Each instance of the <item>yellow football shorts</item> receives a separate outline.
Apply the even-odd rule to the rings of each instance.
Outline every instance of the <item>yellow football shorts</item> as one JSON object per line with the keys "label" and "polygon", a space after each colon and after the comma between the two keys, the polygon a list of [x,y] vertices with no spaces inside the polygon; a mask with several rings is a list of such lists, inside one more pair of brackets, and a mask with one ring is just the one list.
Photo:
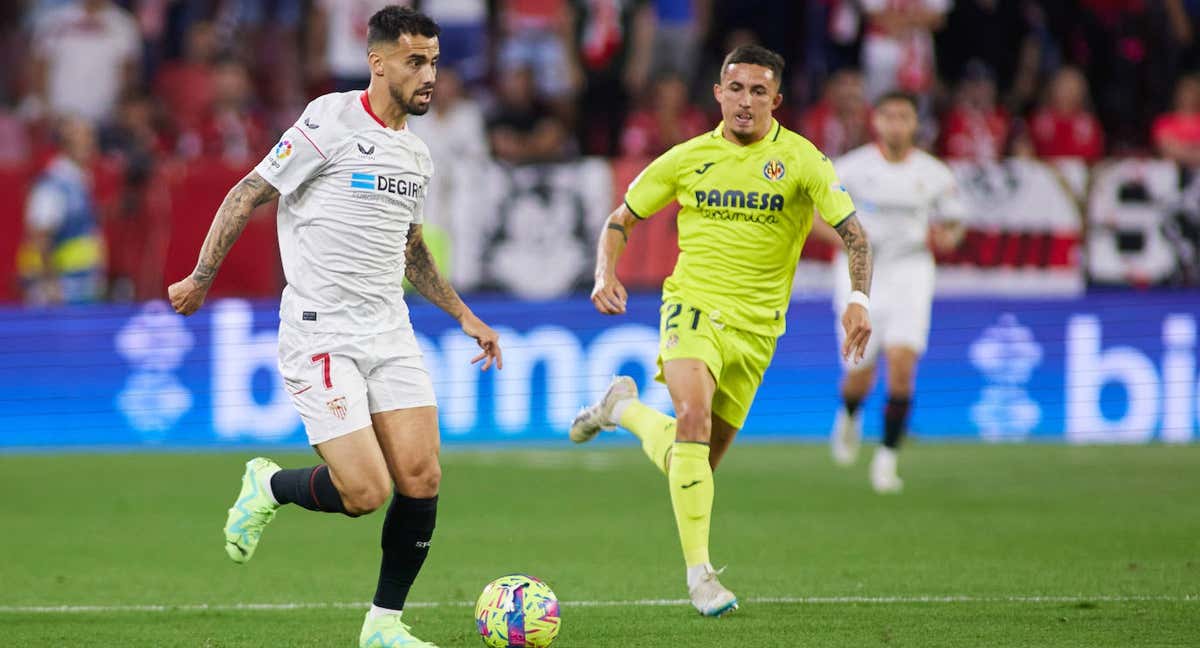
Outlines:
{"label": "yellow football shorts", "polygon": [[661,308],[657,381],[665,382],[663,366],[666,361],[685,358],[702,360],[714,378],[717,386],[712,405],[713,414],[739,429],[743,426],[764,374],[772,359],[777,343],[777,337],[752,333],[720,323],[701,310],[675,298],[667,298]]}

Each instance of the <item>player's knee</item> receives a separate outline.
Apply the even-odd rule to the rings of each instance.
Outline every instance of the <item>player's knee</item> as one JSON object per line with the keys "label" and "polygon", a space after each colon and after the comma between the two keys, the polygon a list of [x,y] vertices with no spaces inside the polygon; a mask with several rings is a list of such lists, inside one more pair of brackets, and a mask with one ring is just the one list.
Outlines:
{"label": "player's knee", "polygon": [[911,363],[901,362],[889,367],[888,376],[888,394],[894,396],[911,396],[914,390],[915,382],[915,366]]}
{"label": "player's knee", "polygon": [[382,507],[387,502],[391,492],[391,484],[389,479],[381,478],[362,482],[342,493],[342,502],[347,514],[353,516],[359,516],[368,514]]}
{"label": "player's knee", "polygon": [[406,496],[419,499],[430,498],[438,494],[442,474],[439,462],[436,457],[430,457],[422,461],[414,462],[403,468],[396,484],[397,489]]}
{"label": "player's knee", "polygon": [[711,408],[704,406],[683,402],[677,408],[676,416],[677,424],[677,440],[693,442],[709,442],[711,435]]}

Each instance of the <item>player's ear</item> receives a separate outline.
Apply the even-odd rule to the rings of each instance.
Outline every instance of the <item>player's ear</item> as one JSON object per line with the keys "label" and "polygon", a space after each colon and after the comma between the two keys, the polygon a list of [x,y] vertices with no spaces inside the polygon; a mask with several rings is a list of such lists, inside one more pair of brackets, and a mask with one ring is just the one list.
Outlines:
{"label": "player's ear", "polygon": [[719,105],[721,101],[721,84],[718,82],[713,85],[713,96]]}
{"label": "player's ear", "polygon": [[778,109],[782,102],[783,96],[782,92],[777,92],[774,98],[772,105],[772,110]]}
{"label": "player's ear", "polygon": [[383,76],[384,72],[383,68],[384,62],[383,56],[376,50],[372,48],[368,53],[368,57],[369,67],[373,76]]}

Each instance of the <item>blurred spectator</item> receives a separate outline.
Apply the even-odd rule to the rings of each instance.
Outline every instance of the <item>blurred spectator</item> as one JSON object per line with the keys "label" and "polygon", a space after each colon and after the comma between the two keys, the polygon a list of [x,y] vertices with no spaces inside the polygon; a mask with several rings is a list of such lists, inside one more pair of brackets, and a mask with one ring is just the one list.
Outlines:
{"label": "blurred spectator", "polygon": [[865,89],[862,74],[855,70],[845,69],[837,72],[827,81],[821,100],[808,109],[803,115],[800,132],[827,156],[836,157],[870,140],[869,107],[865,99]]}
{"label": "blurred spectator", "polygon": [[1037,156],[1046,159],[1075,158],[1091,163],[1099,159],[1104,154],[1104,139],[1102,127],[1089,108],[1087,80],[1076,67],[1064,67],[1057,72],[1049,87],[1045,104],[1034,112],[1030,119],[1030,134]]}
{"label": "blurred spectator", "polygon": [[947,17],[946,26],[936,37],[938,68],[944,82],[953,87],[962,79],[966,64],[973,60],[981,61],[995,72],[998,91],[1006,106],[1019,110],[1031,97],[1035,87],[1039,55],[1039,47],[1026,15],[1028,3],[1014,0],[957,0]]}
{"label": "blurred spectator", "polygon": [[1080,7],[1074,18],[1076,27],[1071,36],[1074,42],[1072,61],[1081,66],[1092,83],[1098,116],[1105,127],[1110,149],[1119,154],[1140,153],[1146,150],[1146,125],[1157,114],[1167,109],[1176,71],[1170,65],[1174,44],[1171,39],[1172,27],[1161,2],[1148,2],[1144,0],[1078,0]]}
{"label": "blurred spectator", "polygon": [[23,163],[29,159],[31,148],[26,125],[15,112],[4,107],[0,106],[0,165],[13,165]]}
{"label": "blurred spectator", "polygon": [[488,119],[488,133],[493,156],[503,161],[516,164],[528,162],[543,162],[562,158],[566,151],[567,132],[562,122],[552,112],[546,104],[538,100],[534,90],[533,71],[528,68],[516,68],[505,73],[501,78],[498,85],[499,94],[497,103]]}
{"label": "blurred spectator", "polygon": [[423,10],[438,23],[441,29],[440,39],[440,68],[454,68],[467,84],[477,83],[486,76],[488,65],[487,59],[488,47],[487,1],[483,0],[437,0],[423,4]]}
{"label": "blurred spectator", "polygon": [[136,82],[141,43],[137,25],[129,13],[107,0],[79,0],[48,12],[35,24],[33,36],[34,50],[33,76],[34,92],[40,108],[58,115],[75,115],[96,123],[110,115],[123,91]]}
{"label": "blurred spectator", "polygon": [[952,4],[952,0],[859,0],[867,18],[867,26],[862,48],[862,64],[865,75],[868,102],[872,102],[883,93],[896,88],[919,95],[924,95],[932,89],[935,76],[935,60],[932,33],[943,26],[946,13]]}
{"label": "blurred spectator", "polygon": [[1177,64],[1186,69],[1195,69],[1200,68],[1200,44],[1197,33],[1200,29],[1200,0],[1164,0],[1164,7],[1171,30],[1172,39],[1177,51]]}
{"label": "blurred spectator", "polygon": [[622,136],[622,151],[623,155],[646,157],[659,155],[675,145],[702,133],[710,127],[703,112],[688,102],[688,88],[682,77],[675,75],[666,75],[656,80],[649,107],[632,113],[624,128]]}
{"label": "blurred spectator", "polygon": [[137,91],[129,91],[121,100],[113,118],[100,130],[99,143],[102,154],[120,163],[125,170],[127,181],[137,184],[150,175],[164,147],[160,134],[164,129],[151,97]]}
{"label": "blurred spectator", "polygon": [[440,271],[454,279],[456,268],[470,267],[471,261],[461,257],[470,254],[467,246],[455,245],[457,238],[451,233],[479,230],[479,216],[473,209],[480,181],[486,175],[490,160],[484,117],[480,106],[466,91],[462,77],[454,67],[439,69],[431,110],[423,116],[410,116],[406,125],[429,146],[435,170],[426,194],[424,206],[426,238]]}
{"label": "blurred spectator", "polygon": [[214,96],[214,74],[213,65],[217,55],[217,37],[215,26],[209,22],[197,22],[187,30],[183,55],[180,60],[167,62],[161,67],[155,82],[155,94],[163,103],[175,126],[183,131],[197,128],[205,116]]}
{"label": "blurred spectator", "polygon": [[1200,169],[1200,74],[1193,74],[1181,78],[1176,86],[1172,111],[1157,118],[1152,127],[1153,140],[1160,154],[1190,169]]}
{"label": "blurred spectator", "polygon": [[18,267],[21,274],[27,303],[37,304],[94,302],[103,296],[104,259],[102,238],[88,169],[97,148],[93,127],[83,118],[67,118],[62,121],[59,131],[60,152],[35,181],[26,205],[26,235],[19,252]]}
{"label": "blurred spectator", "polygon": [[581,83],[576,77],[568,49],[571,28],[567,0],[499,0],[497,4],[500,17],[501,42],[499,48],[500,73],[505,76],[520,68],[536,70],[535,80],[537,93],[551,101],[565,101]]}
{"label": "blurred spectator", "polygon": [[943,121],[942,148],[944,156],[948,158],[981,161],[992,161],[1000,159],[1006,152],[1011,126],[1007,112],[996,104],[996,85],[990,70],[983,64],[973,60],[966,67],[964,77],[959,86],[954,105]]}
{"label": "blurred spectator", "polygon": [[[718,68],[728,52],[743,44],[759,44],[783,56],[788,65],[785,71],[784,88],[791,88],[787,78],[802,67],[804,48],[805,6],[811,2],[782,2],[778,0],[712,0],[709,35],[707,39],[709,63],[699,69],[707,82]],[[705,95],[711,96],[711,84],[705,84]]]}
{"label": "blurred spectator", "polygon": [[308,16],[307,32],[308,36],[307,48],[308,60],[306,71],[309,82],[319,85],[332,80],[334,92],[342,92],[365,89],[369,82],[369,73],[367,65],[367,28],[369,18],[380,9],[391,4],[411,5],[411,2],[392,0],[314,0]]}
{"label": "blurred spectator", "polygon": [[618,154],[622,128],[629,108],[629,97],[639,95],[648,78],[654,27],[654,10],[647,0],[571,0],[574,19],[574,49],[584,78],[577,132],[584,154],[614,156]]}
{"label": "blurred spectator", "polygon": [[[408,125],[429,147],[436,168],[451,169],[458,160],[470,160],[474,161],[486,159],[488,151],[484,117],[480,105],[466,93],[462,77],[455,69],[441,69],[438,74],[435,90],[435,99],[428,114],[409,118]],[[435,173],[435,178],[442,174]]]}
{"label": "blurred spectator", "polygon": [[166,190],[163,183],[154,182],[166,149],[160,133],[164,131],[158,107],[148,95],[132,91],[123,97],[116,111],[116,118],[100,132],[100,148],[105,160],[121,170],[123,182],[117,188],[116,200],[109,203],[96,191],[97,201],[103,204],[104,232],[107,254],[109,298],[117,300],[148,299],[158,296],[161,287],[162,255],[166,248],[160,243],[170,229],[164,226],[170,210],[162,205]]}
{"label": "blurred spectator", "polygon": [[[308,0],[223,0],[219,5],[217,23],[236,34],[238,45],[234,52],[241,60],[254,61],[254,81],[259,93],[259,97],[268,113],[271,127],[281,131],[291,125],[309,100],[303,88],[302,61],[301,56],[303,49],[300,39],[300,30]],[[203,4],[212,0],[194,0]],[[347,4],[339,0],[338,5]],[[361,60],[365,63],[365,52]]]}
{"label": "blurred spectator", "polygon": [[687,83],[694,78],[699,53],[698,48],[700,36],[706,33],[712,9],[712,0],[654,0],[655,24],[653,34],[651,76],[673,75],[681,77]]}
{"label": "blurred spectator", "polygon": [[214,96],[212,102],[204,108],[205,117],[195,129],[182,133],[177,146],[180,153],[187,158],[202,156],[208,159],[219,159],[228,164],[236,166],[258,158],[269,144],[264,123],[256,111],[255,99],[247,70],[240,62],[228,58],[214,68],[213,82]]}
{"label": "blurred spectator", "polygon": [[0,105],[7,106],[17,103],[21,94],[19,91],[27,73],[28,35],[22,28],[22,19],[24,8],[18,1],[9,3],[0,3],[0,60],[4,60],[7,64],[0,68]]}

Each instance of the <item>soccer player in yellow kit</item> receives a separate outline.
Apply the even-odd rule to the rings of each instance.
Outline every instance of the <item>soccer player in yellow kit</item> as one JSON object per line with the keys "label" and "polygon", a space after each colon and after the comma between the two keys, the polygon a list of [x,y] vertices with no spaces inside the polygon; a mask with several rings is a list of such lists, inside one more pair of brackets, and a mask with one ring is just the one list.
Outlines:
{"label": "soccer player in yellow kit", "polygon": [[616,377],[601,401],[581,411],[569,431],[573,442],[587,442],[601,430],[622,426],[638,436],[649,459],[668,476],[669,490],[687,568],[687,585],[692,603],[703,616],[719,616],[737,607],[737,598],[719,582],[709,559],[708,539],[714,494],[713,472],[745,420],[758,387],[783,331],[797,260],[813,222],[814,210],[839,233],[846,247],[852,292],[842,319],[846,334],[842,352],[848,358],[861,358],[870,335],[868,296],[872,270],[871,251],[849,196],[837,178],[832,163],[808,140],[780,125],[771,115],[781,102],[782,56],[758,46],[738,47],[725,58],[714,92],[724,120],[714,130],[677,145],[650,164],[629,186],[624,202],[608,217],[600,238],[592,301],[601,314],[624,314],[627,295],[614,271],[633,227],[676,199],[681,206],[678,221],[680,255],[673,273],[663,283],[658,380],[666,383],[676,414],[675,419],[638,402],[636,384],[627,376]]}

